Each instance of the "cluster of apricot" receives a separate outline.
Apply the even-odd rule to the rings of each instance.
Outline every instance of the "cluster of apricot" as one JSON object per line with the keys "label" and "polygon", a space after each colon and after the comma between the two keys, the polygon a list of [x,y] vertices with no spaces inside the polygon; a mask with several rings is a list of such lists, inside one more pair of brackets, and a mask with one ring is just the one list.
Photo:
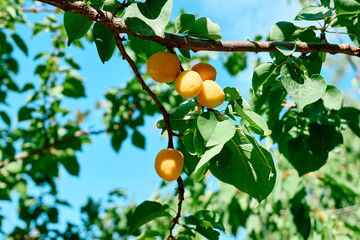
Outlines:
{"label": "cluster of apricot", "polygon": [[[222,89],[215,81],[217,72],[215,68],[209,64],[205,63],[199,63],[195,65],[189,70],[184,71],[180,73],[180,62],[178,58],[175,54],[168,52],[158,52],[150,57],[147,63],[148,72],[153,80],[162,83],[169,83],[174,81],[175,90],[184,98],[192,98],[197,97],[198,102],[203,106],[207,108],[214,108],[219,106],[225,101],[225,95]],[[155,168],[158,175],[163,179],[167,181],[172,181],[177,179],[180,175],[182,171],[184,161],[184,157],[180,151],[169,148],[160,151],[156,157],[155,162]]]}

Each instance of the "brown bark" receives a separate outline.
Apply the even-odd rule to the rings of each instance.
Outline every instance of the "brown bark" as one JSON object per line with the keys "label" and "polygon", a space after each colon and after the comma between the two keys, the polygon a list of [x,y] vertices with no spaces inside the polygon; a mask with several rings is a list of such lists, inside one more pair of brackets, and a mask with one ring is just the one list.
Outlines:
{"label": "brown bark", "polygon": [[[264,42],[242,41],[218,41],[197,39],[185,36],[180,36],[168,33],[165,34],[165,39],[158,36],[141,36],[130,31],[127,27],[123,19],[115,17],[109,12],[93,8],[84,2],[77,0],[37,0],[39,1],[59,8],[65,11],[70,11],[81,14],[91,20],[102,23],[118,34],[123,33],[130,34],[145,39],[159,43],[168,47],[172,47],[188,49],[196,52],[202,50],[210,51],[229,52],[278,52],[276,46],[283,46],[292,49],[295,43],[291,42]],[[302,42],[296,42],[297,47],[296,52],[306,53],[313,52],[324,52],[332,54],[340,53],[360,57],[360,48],[346,44],[331,44],[323,42],[310,43]]]}

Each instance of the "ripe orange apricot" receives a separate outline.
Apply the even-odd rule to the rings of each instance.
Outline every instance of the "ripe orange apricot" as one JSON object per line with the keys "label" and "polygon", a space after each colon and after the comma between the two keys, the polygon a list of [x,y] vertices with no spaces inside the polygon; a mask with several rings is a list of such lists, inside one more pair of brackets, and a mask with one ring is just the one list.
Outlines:
{"label": "ripe orange apricot", "polygon": [[158,175],[163,179],[167,181],[172,181],[177,179],[180,175],[182,171],[183,167],[184,159],[183,154],[179,151],[175,149],[167,148],[169,149],[162,149],[157,155],[155,161],[155,169]]}
{"label": "ripe orange apricot", "polygon": [[203,82],[200,76],[197,72],[191,70],[187,70],[179,74],[177,78],[175,80],[175,89],[179,94],[185,98],[192,98],[197,96],[200,92],[202,88]]}
{"label": "ripe orange apricot", "polygon": [[178,58],[175,54],[168,52],[158,52],[150,57],[147,63],[147,68],[151,78],[157,82],[165,83],[172,82],[177,77],[180,72],[180,62]]}
{"label": "ripe orange apricot", "polygon": [[214,108],[219,106],[223,103],[225,99],[225,95],[223,90],[222,89],[219,84],[218,85],[215,81],[209,80],[207,80],[203,82],[203,87],[200,93],[197,97],[200,104],[205,107],[210,108]]}
{"label": "ripe orange apricot", "polygon": [[201,77],[203,81],[208,80],[214,80],[215,82],[216,78],[217,72],[215,68],[211,65],[207,63],[199,63],[195,65],[194,65],[191,70],[198,72]]}

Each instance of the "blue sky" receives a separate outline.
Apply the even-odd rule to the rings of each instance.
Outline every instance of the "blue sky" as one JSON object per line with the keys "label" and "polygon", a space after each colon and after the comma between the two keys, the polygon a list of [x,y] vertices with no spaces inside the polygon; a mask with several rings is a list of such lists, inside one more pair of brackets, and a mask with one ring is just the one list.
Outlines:
{"label": "blue sky", "polygon": [[[126,190],[129,197],[134,198],[137,203],[148,200],[158,187],[161,181],[154,169],[154,160],[158,151],[167,146],[167,141],[160,136],[160,132],[154,125],[160,116],[146,119],[146,124],[139,129],[146,137],[146,151],[131,146],[131,140],[126,140],[118,154],[112,149],[109,139],[105,135],[91,136],[93,144],[84,146],[83,151],[77,154],[81,166],[79,178],[70,176],[62,169],[61,178],[57,181],[59,197],[64,200],[68,201],[74,206],[71,208],[64,208],[60,213],[62,217],[75,223],[80,220],[80,207],[86,203],[88,197],[98,200],[105,200],[108,192],[116,188],[122,188]],[[221,33],[224,40],[243,40],[252,39],[259,34],[268,35],[272,25],[278,21],[291,21],[300,9],[300,5],[295,3],[289,4],[287,0],[266,1],[262,0],[229,0],[223,1],[195,0],[174,0],[174,6],[171,19],[175,19],[181,9],[185,9],[186,12],[208,17],[221,26]],[[98,56],[94,45],[86,44],[85,51],[72,46],[67,50],[81,66],[80,74],[86,79],[86,88],[87,98],[76,100],[65,100],[65,107],[82,111],[94,109],[96,102],[103,100],[103,94],[106,89],[122,85],[132,76],[128,64],[116,55],[107,64],[102,64]],[[30,31],[25,28],[19,28],[22,36],[27,41],[31,55],[27,58],[17,50],[16,54],[21,58],[19,80],[36,80],[33,74],[33,57],[45,48],[50,49],[49,34],[43,34],[30,40]],[[256,58],[256,54],[249,54],[248,69],[234,78],[222,69],[221,55],[215,54],[215,58],[210,61],[217,68],[218,74],[217,80],[222,87],[230,86],[238,88],[245,97],[251,84],[252,69],[251,62]],[[91,126],[99,129],[103,128],[100,112],[95,111],[84,123],[85,129]],[[15,208],[5,210],[8,216],[14,216]],[[268,53],[257,54],[264,60],[268,59]],[[39,19],[44,15],[40,14],[36,17],[29,17],[30,20]],[[4,221],[10,228],[13,223]],[[176,186],[174,182],[170,188],[175,189]],[[13,96],[13,101],[17,100],[17,96]]]}

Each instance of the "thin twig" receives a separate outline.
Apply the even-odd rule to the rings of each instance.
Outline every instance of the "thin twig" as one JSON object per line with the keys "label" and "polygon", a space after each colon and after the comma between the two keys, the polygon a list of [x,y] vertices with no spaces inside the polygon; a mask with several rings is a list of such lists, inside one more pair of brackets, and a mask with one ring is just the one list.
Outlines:
{"label": "thin twig", "polygon": [[157,98],[155,93],[151,91],[151,89],[147,86],[142,77],[135,63],[130,57],[127,53],[122,43],[123,39],[116,33],[112,33],[114,34],[115,42],[123,57],[123,59],[127,61],[138,79],[144,91],[146,91],[154,101],[163,116],[164,121],[165,125],[165,128],[168,134],[168,148],[174,148],[173,141],[173,136],[175,135],[172,131],[170,125],[169,119],[169,115],[162,103]]}
{"label": "thin twig", "polygon": [[181,213],[182,205],[184,198],[184,189],[183,182],[181,177],[180,176],[177,180],[178,184],[178,191],[179,195],[178,200],[179,200],[178,204],[178,208],[177,215],[173,218],[171,222],[172,224],[170,228],[169,227],[170,232],[168,237],[166,238],[167,240],[174,239],[175,239],[172,233],[173,230],[177,223],[178,225],[179,221],[180,216],[181,218]]}
{"label": "thin twig", "polygon": [[24,12],[32,12],[36,13],[43,12],[57,12],[57,9],[53,8],[47,8],[45,7],[41,8],[37,8],[34,6],[30,7],[26,8],[26,7],[20,9]]}
{"label": "thin twig", "polygon": [[33,151],[29,152],[24,152],[17,155],[13,158],[11,159],[7,159],[1,162],[0,163],[0,168],[1,168],[12,162],[13,162],[33,156],[37,154],[42,154],[44,151],[49,149],[55,147],[59,146],[72,140],[80,137],[84,135],[98,135],[107,132],[112,132],[117,130],[125,125],[131,118],[135,110],[138,106],[136,104],[128,113],[128,117],[122,121],[118,124],[116,124],[111,127],[107,129],[96,130],[94,131],[79,130],[74,133],[74,135],[68,137],[58,141],[55,141],[53,144],[45,145],[43,147]]}
{"label": "thin twig", "polygon": [[[167,49],[168,49],[170,53],[172,53],[176,55],[176,53],[174,49],[175,48],[167,47]],[[184,70],[184,69],[181,63],[180,64],[180,69],[182,73]]]}

